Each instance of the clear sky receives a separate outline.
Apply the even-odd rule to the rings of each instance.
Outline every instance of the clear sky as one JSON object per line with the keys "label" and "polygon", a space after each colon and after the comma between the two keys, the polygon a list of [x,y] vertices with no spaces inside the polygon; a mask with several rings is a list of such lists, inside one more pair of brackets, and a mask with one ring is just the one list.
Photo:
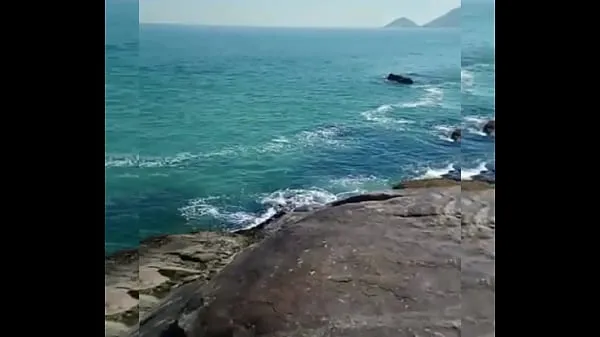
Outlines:
{"label": "clear sky", "polygon": [[460,6],[462,0],[139,0],[139,21],[145,23],[167,23],[217,25],[254,26],[307,27],[380,27],[400,17],[406,17],[420,24],[424,24],[454,8]]}

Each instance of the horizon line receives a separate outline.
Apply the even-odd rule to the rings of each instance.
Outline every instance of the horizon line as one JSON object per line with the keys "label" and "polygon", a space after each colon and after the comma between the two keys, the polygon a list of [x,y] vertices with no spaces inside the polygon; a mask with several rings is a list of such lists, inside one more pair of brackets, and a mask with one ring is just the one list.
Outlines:
{"label": "horizon line", "polygon": [[156,21],[150,22],[143,22],[138,19],[138,24],[156,24],[171,25],[192,26],[215,27],[226,27],[249,28],[301,28],[324,29],[374,29],[383,28],[392,22],[404,18],[409,20],[417,25],[417,27],[397,27],[397,29],[408,28],[412,29],[419,28],[429,28],[427,29],[444,28],[442,27],[424,27],[429,23],[457,9],[461,9],[462,5],[461,4],[426,22],[422,24],[417,23],[415,20],[405,16],[398,17],[380,26],[282,26],[276,25],[268,26],[256,25],[222,24],[187,23],[183,22],[160,22]]}
{"label": "horizon line", "polygon": [[225,28],[274,28],[297,29],[363,29],[367,30],[372,29],[410,29],[412,30],[421,28],[430,30],[433,29],[443,29],[456,28],[454,27],[425,27],[421,25],[414,27],[385,27],[385,25],[379,26],[279,26],[275,25],[271,26],[251,25],[221,24],[188,23],[179,22],[138,22],[139,25],[162,25],[185,26]]}

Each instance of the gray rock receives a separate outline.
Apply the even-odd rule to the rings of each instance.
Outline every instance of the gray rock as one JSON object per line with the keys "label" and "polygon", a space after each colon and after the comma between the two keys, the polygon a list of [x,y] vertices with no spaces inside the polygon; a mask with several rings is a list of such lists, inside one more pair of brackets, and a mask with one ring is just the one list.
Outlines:
{"label": "gray rock", "polygon": [[190,282],[195,282],[196,285],[205,283],[233,259],[235,255],[249,244],[247,237],[225,233],[201,232],[192,234],[163,236],[149,239],[142,243],[139,249],[120,252],[105,259],[105,336],[110,337],[122,336],[125,332],[132,329],[173,289]]}
{"label": "gray rock", "polygon": [[122,323],[115,322],[109,321],[105,321],[105,337],[122,336],[123,336],[130,330],[127,326]]}
{"label": "gray rock", "polygon": [[274,221],[278,229],[241,253],[215,277],[208,282],[195,281],[181,286],[171,292],[155,310],[140,321],[139,327],[130,336],[151,337],[183,336],[188,337],[262,336],[268,337],[333,336],[345,337],[426,336],[492,336],[494,331],[495,268],[495,223],[494,190],[462,191],[459,186],[450,188],[410,189],[355,197],[334,204],[290,221],[288,214]]}
{"label": "gray rock", "polygon": [[482,129],[483,132],[489,135],[495,135],[495,120],[491,120],[487,122],[486,122]]}
{"label": "gray rock", "polygon": [[461,129],[456,129],[451,133],[450,137],[453,141],[458,142],[461,140],[462,136],[462,134]]}

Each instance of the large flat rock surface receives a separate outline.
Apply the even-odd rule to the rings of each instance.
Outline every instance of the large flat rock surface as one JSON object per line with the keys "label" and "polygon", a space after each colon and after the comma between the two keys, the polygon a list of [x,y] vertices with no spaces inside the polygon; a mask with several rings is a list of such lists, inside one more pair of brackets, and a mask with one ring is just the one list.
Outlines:
{"label": "large flat rock surface", "polygon": [[344,201],[313,212],[283,216],[272,224],[278,228],[260,242],[242,252],[215,277],[208,282],[191,282],[173,291],[148,315],[141,320],[140,327],[130,335],[148,337],[242,337],[265,336],[271,337],[322,336],[356,337],[447,336],[494,336],[495,258],[495,225],[494,190],[462,191],[458,188],[402,190],[362,196]]}

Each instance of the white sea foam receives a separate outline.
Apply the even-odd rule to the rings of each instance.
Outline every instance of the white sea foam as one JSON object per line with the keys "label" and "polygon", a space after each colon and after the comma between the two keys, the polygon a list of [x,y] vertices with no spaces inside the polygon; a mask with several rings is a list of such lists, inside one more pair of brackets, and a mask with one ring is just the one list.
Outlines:
{"label": "white sea foam", "polygon": [[331,126],[329,127],[324,127],[309,131],[304,131],[300,133],[295,137],[295,141],[299,143],[302,146],[307,147],[311,147],[320,145],[335,146],[341,146],[342,142],[338,137],[342,132],[342,128],[335,126]]}
{"label": "white sea foam", "polygon": [[238,146],[235,155],[245,155],[289,152],[303,148],[326,146],[330,148],[344,147],[348,139],[342,139],[343,128],[338,126],[327,126],[323,127],[319,127],[313,130],[302,131],[294,135],[288,137],[284,136],[278,136],[265,143],[254,146]]}
{"label": "white sea foam", "polygon": [[294,146],[293,142],[292,142],[286,137],[281,136],[275,138],[268,142],[264,144],[254,147],[247,148],[239,147],[240,149],[244,149],[243,153],[247,153],[251,151],[254,151],[261,154],[268,153],[279,153],[284,152]]}
{"label": "white sea foam", "polygon": [[461,89],[464,91],[470,92],[472,87],[473,87],[475,81],[474,74],[470,71],[466,69],[461,69]]}
{"label": "white sea foam", "polygon": [[390,104],[386,104],[378,107],[374,109],[365,111],[360,114],[366,119],[366,120],[386,127],[391,127],[400,130],[404,130],[404,127],[400,125],[414,123],[411,121],[406,119],[394,117],[391,113],[395,110],[395,105]]}
{"label": "white sea foam", "polygon": [[342,139],[343,128],[336,126],[328,126],[326,127],[320,127],[313,130],[303,131],[289,137],[282,136],[278,136],[267,142],[252,146],[241,145],[231,146],[211,152],[197,153],[182,152],[172,156],[163,157],[141,156],[137,154],[113,155],[105,155],[105,168],[127,167],[132,168],[148,168],[175,167],[187,164],[192,161],[197,161],[205,158],[220,157],[234,157],[270,153],[280,153],[297,150],[303,148],[325,146],[330,147],[343,147],[349,139]]}
{"label": "white sea foam", "polygon": [[488,135],[482,131],[483,126],[490,120],[490,117],[480,116],[464,116],[463,121],[464,128],[469,133],[485,137]]}
{"label": "white sea foam", "polygon": [[189,221],[207,217],[222,221],[229,224],[233,224],[235,230],[242,229],[248,229],[256,226],[265,221],[274,215],[281,209],[292,209],[303,206],[312,205],[323,205],[339,199],[337,195],[323,189],[317,188],[309,189],[289,189],[279,190],[269,194],[258,196],[259,201],[265,210],[264,212],[256,213],[249,212],[229,207],[220,207],[215,205],[219,203],[214,197],[208,198],[201,198],[190,200],[186,206],[180,208],[181,215]]}
{"label": "white sea foam", "polygon": [[467,127],[466,129],[469,133],[474,134],[480,136],[486,136],[488,135],[484,132],[475,128],[471,127]]}
{"label": "white sea foam", "polygon": [[323,205],[333,201],[337,200],[337,196],[331,192],[320,188],[314,187],[310,189],[290,189],[278,190],[263,197],[261,201],[262,205],[268,205],[274,207],[279,207],[288,209],[292,209],[297,207],[309,205]]}
{"label": "white sea foam", "polygon": [[105,156],[105,168],[122,167],[156,168],[157,167],[176,166],[182,164],[187,161],[192,160],[198,157],[197,155],[186,152],[182,153],[179,153],[174,156],[166,157],[150,157],[152,156],[143,157],[138,154],[130,155],[111,155]]}
{"label": "white sea foam", "polygon": [[125,173],[117,176],[117,178],[131,179],[135,179],[140,178],[140,176],[136,174]]}
{"label": "white sea foam", "polygon": [[356,176],[351,175],[342,178],[338,178],[330,180],[330,184],[334,186],[338,186],[342,187],[346,189],[358,189],[365,184],[372,182],[379,181],[377,177],[372,175],[368,176],[360,176],[362,175]]}
{"label": "white sea foam", "polygon": [[443,141],[453,143],[455,143],[455,141],[451,138],[447,136],[443,135],[438,135],[438,138]]}
{"label": "white sea foam", "polygon": [[415,86],[416,89],[423,91],[422,95],[415,101],[411,102],[402,102],[394,104],[384,104],[374,109],[365,111],[360,114],[369,121],[375,122],[379,124],[389,125],[390,124],[403,124],[412,123],[412,121],[391,116],[390,113],[395,111],[398,109],[407,108],[428,107],[441,106],[444,97],[444,93],[443,89],[435,86],[427,85],[422,86]]}
{"label": "white sea foam", "polygon": [[453,143],[455,142],[450,136],[454,130],[455,130],[459,128],[458,126],[446,125],[436,125],[438,126],[434,126],[434,133],[439,139],[444,141]]}
{"label": "white sea foam", "polygon": [[[456,171],[454,164],[450,164],[443,168],[437,168],[427,167],[426,169],[418,171],[421,174],[415,179],[432,179],[441,178],[445,175],[451,172]],[[487,164],[486,162],[480,162],[474,167],[468,168],[462,167],[460,170],[460,176],[461,180],[472,180],[476,176],[485,172],[488,171]]]}
{"label": "white sea foam", "polygon": [[444,125],[436,125],[438,126],[434,126],[434,129],[438,130],[438,131],[447,133],[450,132],[454,131],[457,127],[456,126]]}
{"label": "white sea foam", "polygon": [[341,192],[336,194],[337,197],[341,197],[346,196],[364,193],[375,190],[381,190],[387,188],[389,183],[388,179],[382,179],[372,175],[367,176],[361,175],[355,176],[355,174],[341,178],[331,179],[328,184],[328,189]]}
{"label": "white sea foam", "polygon": [[440,106],[443,100],[444,96],[444,92],[441,88],[433,86],[424,86],[424,93],[417,101],[404,103],[399,104],[399,107],[404,108],[429,107],[436,106]]}
{"label": "white sea foam", "polygon": [[186,206],[179,208],[182,216],[189,220],[192,219],[202,217],[208,215],[208,216],[217,217],[221,214],[218,207],[212,205],[211,201],[219,199],[217,197],[209,197],[205,198],[200,198],[189,200]]}
{"label": "white sea foam", "polygon": [[433,179],[440,178],[444,175],[450,173],[450,172],[455,170],[454,165],[455,164],[450,164],[443,168],[436,168],[428,167],[423,171],[425,172],[421,174],[415,179]]}
{"label": "white sea foam", "polygon": [[486,163],[485,162],[481,162],[477,167],[473,168],[461,168],[461,180],[472,180],[474,176],[478,175],[486,171],[487,171]]}
{"label": "white sea foam", "polygon": [[481,116],[466,116],[462,119],[467,123],[479,125],[482,125],[486,123],[489,119],[489,117]]}
{"label": "white sea foam", "polygon": [[393,106],[388,104],[380,106],[374,110],[377,112],[380,113],[385,113],[393,110]]}
{"label": "white sea foam", "polygon": [[341,191],[337,194],[327,189],[315,187],[304,189],[284,189],[256,196],[256,200],[263,206],[264,211],[255,213],[245,211],[235,207],[217,206],[223,202],[219,197],[198,198],[191,200],[184,206],[179,209],[182,216],[189,221],[208,217],[232,225],[234,230],[253,228],[270,218],[282,209],[290,210],[304,206],[321,206],[348,196],[367,192],[372,189],[371,186],[377,186],[381,188],[387,184],[387,180],[380,179],[374,176],[350,176],[331,180],[329,184],[332,190]]}

